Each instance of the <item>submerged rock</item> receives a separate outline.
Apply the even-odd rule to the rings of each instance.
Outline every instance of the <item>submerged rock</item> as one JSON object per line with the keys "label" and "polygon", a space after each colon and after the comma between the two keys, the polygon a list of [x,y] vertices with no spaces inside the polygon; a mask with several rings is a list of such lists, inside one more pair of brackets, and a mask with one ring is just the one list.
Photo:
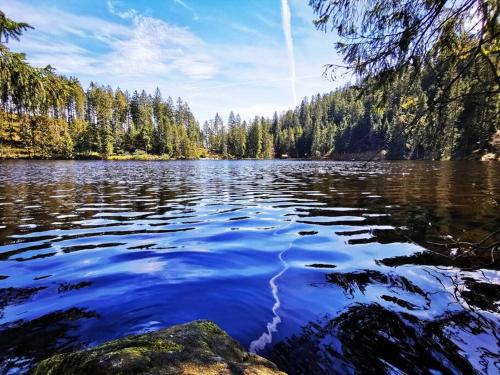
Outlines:
{"label": "submerged rock", "polygon": [[92,374],[96,375],[115,374],[214,374],[228,374],[261,375],[282,374],[273,363],[257,355],[246,352],[243,348],[216,325],[209,321],[194,321],[194,322],[178,325],[152,333],[130,336],[106,343],[95,348],[67,354],[59,354],[41,362],[31,373],[35,375],[75,375]]}

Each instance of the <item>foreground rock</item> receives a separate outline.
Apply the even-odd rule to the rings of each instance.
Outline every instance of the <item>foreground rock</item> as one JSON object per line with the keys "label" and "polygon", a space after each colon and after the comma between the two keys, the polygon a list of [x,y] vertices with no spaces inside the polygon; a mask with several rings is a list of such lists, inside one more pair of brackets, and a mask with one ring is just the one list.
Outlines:
{"label": "foreground rock", "polygon": [[127,337],[109,342],[92,349],[66,354],[57,355],[41,362],[31,373],[37,375],[76,375],[91,374],[95,375],[118,374],[200,374],[208,375],[215,374],[234,374],[255,375],[282,374],[273,363],[261,357],[247,352],[215,324],[209,321],[197,321],[175,326],[152,333]]}

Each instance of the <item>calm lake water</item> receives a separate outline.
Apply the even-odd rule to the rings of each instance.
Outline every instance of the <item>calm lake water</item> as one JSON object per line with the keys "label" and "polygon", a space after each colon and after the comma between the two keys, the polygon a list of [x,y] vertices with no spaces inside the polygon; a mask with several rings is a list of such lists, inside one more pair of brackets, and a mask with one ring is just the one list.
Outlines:
{"label": "calm lake water", "polygon": [[302,161],[107,162],[97,161],[39,162],[0,162],[0,373],[24,372],[40,360],[58,352],[91,346],[122,336],[150,331],[196,319],[212,319],[244,346],[268,357],[291,374],[367,372],[450,373],[498,373],[500,277],[499,262],[488,255],[458,262],[437,254],[445,249],[428,242],[443,242],[442,235],[474,242],[500,227],[500,163],[408,162],[370,164]]}

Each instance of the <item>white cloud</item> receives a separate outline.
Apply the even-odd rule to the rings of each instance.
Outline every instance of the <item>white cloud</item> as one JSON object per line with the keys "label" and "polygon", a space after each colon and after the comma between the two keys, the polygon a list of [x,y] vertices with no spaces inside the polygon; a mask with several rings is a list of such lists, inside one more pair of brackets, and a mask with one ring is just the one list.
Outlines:
{"label": "white cloud", "polygon": [[[100,76],[115,76],[126,81],[131,78],[151,78],[158,75],[169,74],[178,74],[194,79],[209,79],[218,71],[215,64],[208,56],[199,54],[200,48],[204,48],[202,41],[188,29],[174,26],[156,18],[144,16],[132,8],[123,12],[111,1],[106,2],[111,13],[132,22],[131,27],[91,17],[78,16],[52,8],[45,9],[43,15],[37,8],[25,5],[21,6],[13,1],[7,1],[5,7],[8,14],[32,24],[37,31],[27,35],[19,47],[30,52],[28,57],[32,63],[42,65],[52,63],[61,73]],[[99,55],[72,42],[60,42],[61,37],[72,35],[88,40],[93,39],[104,44],[108,52]]]}
{"label": "white cloud", "polygon": [[234,23],[226,23],[226,25],[234,29],[234,30],[249,34],[254,36],[263,37],[263,34],[255,29],[245,25]]}
{"label": "white cloud", "polygon": [[217,68],[209,56],[198,53],[204,46],[203,42],[195,35],[185,28],[176,27],[156,18],[144,16],[135,11],[129,13],[134,27],[129,38],[117,42],[112,45],[113,52],[106,58],[109,69],[113,70],[116,75],[144,75],[155,76],[163,74],[180,74],[192,79],[209,79],[217,72]]}
{"label": "white cloud", "polygon": [[[153,91],[158,85],[165,96],[180,96],[188,102],[200,122],[213,116],[217,111],[225,116],[232,110],[241,114],[244,119],[251,119],[255,114],[270,116],[276,110],[281,111],[290,107],[290,74],[287,68],[288,60],[287,49],[282,45],[282,34],[265,32],[245,23],[212,22],[215,26],[234,33],[246,33],[245,42],[209,41],[201,34],[197,34],[185,27],[179,27],[158,18],[144,15],[136,9],[128,9],[116,1],[107,1],[109,19],[78,15],[43,5],[30,5],[27,1],[3,0],[2,8],[10,17],[25,21],[35,26],[36,30],[27,32],[20,43],[11,43],[16,50],[27,52],[28,59],[34,64],[40,66],[51,64],[61,73],[78,77],[84,86],[91,81],[124,89]],[[309,35],[294,29],[296,38],[297,90],[301,95],[311,95],[315,93],[328,91],[334,85],[321,78],[321,65],[329,62],[324,43],[309,41],[315,31],[312,27]],[[265,9],[254,17],[266,20],[275,30],[279,25],[279,4],[274,10]]]}
{"label": "white cloud", "polygon": [[280,22],[279,22],[275,20],[271,17],[263,14],[262,13],[258,13],[254,15],[255,18],[265,25],[271,28],[276,28],[280,27]]}
{"label": "white cloud", "polygon": [[275,112],[279,113],[279,114],[288,110],[291,109],[289,105],[286,104],[277,106],[273,104],[255,104],[257,105],[252,105],[244,107],[240,107],[237,112],[241,115],[242,119],[250,119],[250,120],[254,118],[256,114],[259,114],[260,116],[269,117],[269,118],[273,116]]}
{"label": "white cloud", "polygon": [[282,12],[282,22],[289,62],[290,68],[290,76],[291,86],[293,101],[293,105],[296,105],[297,101],[296,82],[296,68],[294,52],[293,38],[292,33],[291,17],[291,12],[288,0],[281,0]]}
{"label": "white cloud", "polygon": [[117,10],[113,1],[114,0],[107,0],[107,5],[108,9],[112,14],[117,16],[123,19],[128,19],[132,18],[137,15],[137,11],[134,9],[130,9],[126,11],[121,11]]}
{"label": "white cloud", "polygon": [[128,28],[122,25],[105,21],[98,18],[78,15],[61,11],[55,8],[44,7],[43,11],[37,7],[10,0],[3,0],[1,9],[12,17],[22,20],[35,27],[35,31],[28,32],[27,35],[38,33],[42,33],[54,37],[61,37],[67,35],[89,38],[94,38],[100,41],[107,42],[111,42],[118,37],[124,37],[129,34]]}
{"label": "white cloud", "polygon": [[199,16],[198,15],[192,7],[188,5],[187,4],[185,1],[181,0],[173,0],[175,4],[177,4],[184,8],[192,13],[192,16],[194,21],[198,21],[199,20]]}

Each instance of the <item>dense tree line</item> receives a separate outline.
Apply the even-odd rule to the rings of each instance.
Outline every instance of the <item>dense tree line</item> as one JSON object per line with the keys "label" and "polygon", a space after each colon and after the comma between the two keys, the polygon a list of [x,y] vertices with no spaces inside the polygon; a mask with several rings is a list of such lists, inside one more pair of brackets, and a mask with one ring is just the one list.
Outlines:
{"label": "dense tree line", "polygon": [[[159,89],[151,96],[144,91],[132,93],[93,83],[85,92],[77,79],[56,74],[52,67],[36,68],[27,63],[23,54],[11,52],[6,46],[9,38],[17,39],[29,25],[12,21],[0,11],[0,143],[0,150],[16,149],[27,151],[26,157],[64,158],[93,156],[106,158],[122,154],[149,154],[180,158],[194,158],[209,154],[232,158],[268,158],[286,155],[293,157],[327,157],[340,154],[384,151],[389,159],[439,159],[464,158],[487,151],[491,137],[500,127],[500,102],[498,94],[498,47],[480,41],[481,53],[475,51],[478,35],[460,30],[447,32],[445,41],[434,41],[437,50],[426,51],[426,66],[401,63],[371,77],[358,65],[358,84],[306,99],[296,108],[270,118],[258,117],[248,122],[231,112],[226,124],[219,114],[200,128],[188,105],[179,98],[176,103],[170,98],[164,101]],[[320,15],[319,25],[329,23],[328,13],[334,8],[322,8],[323,0],[311,1]],[[496,29],[484,31],[489,39]],[[345,53],[359,53],[355,46]],[[345,0],[342,4],[351,6],[353,2]],[[381,49],[390,55],[381,41]]]}
{"label": "dense tree line", "polygon": [[392,157],[437,158],[463,157],[488,149],[488,141],[494,129],[500,129],[500,45],[500,2],[493,0],[406,0],[396,1],[376,0],[368,2],[357,0],[309,0],[317,17],[315,24],[319,30],[336,32],[337,36],[335,47],[344,63],[328,65],[327,72],[333,74],[348,73],[356,77],[365,113],[361,122],[350,124],[350,129],[342,132],[336,151],[356,151],[360,148],[369,148],[382,137],[382,145]]}
{"label": "dense tree line", "polygon": [[9,146],[28,151],[28,156],[72,158],[76,155],[94,155],[106,158],[112,154],[133,153],[139,152],[181,158],[197,157],[202,141],[199,126],[188,105],[179,98],[175,104],[171,98],[164,100],[159,90],[152,96],[143,91],[130,94],[121,90],[92,83],[85,92],[77,79],[56,74],[52,67],[34,68],[25,59],[24,54],[16,53],[9,50],[4,43],[10,38],[18,38],[28,25],[10,20],[0,11],[0,139]]}
{"label": "dense tree line", "polygon": [[214,119],[204,123],[203,130],[204,146],[213,154],[218,154],[225,157],[236,158],[256,158],[265,159],[274,157],[272,126],[271,121],[262,117],[257,117],[248,123],[245,121],[242,122],[240,116],[230,112],[226,128],[221,117],[217,113]]}
{"label": "dense tree line", "polygon": [[[318,95],[303,101],[299,107],[280,116],[276,115],[272,123],[275,150],[277,155],[286,154],[298,157],[321,157],[334,154],[372,152],[384,151],[389,159],[443,159],[464,158],[485,153],[491,146],[489,142],[495,131],[500,130],[500,103],[497,97],[486,95],[462,96],[461,100],[456,100],[445,106],[434,106],[433,99],[439,89],[433,78],[433,73],[429,72],[420,80],[411,80],[409,71],[391,83],[387,95],[383,88],[360,95],[360,89],[353,87],[342,88],[325,95]],[[481,83],[463,76],[460,88],[455,91],[457,97],[467,92],[470,87]],[[386,94],[385,100],[380,99]]]}
{"label": "dense tree line", "polygon": [[[257,118],[248,125],[240,120],[239,116],[230,115],[227,128],[218,114],[213,121],[205,123],[203,132],[207,147],[213,152],[234,157],[267,157],[287,155],[291,157],[328,157],[333,155],[361,153],[376,153],[382,151],[388,159],[421,159],[444,160],[479,156],[489,150],[492,137],[500,128],[500,102],[497,95],[467,95],[471,89],[478,90],[477,85],[489,85],[487,70],[462,76],[453,90],[453,94],[460,98],[444,106],[436,105],[433,100],[441,88],[436,81],[434,72],[430,70],[419,79],[414,78],[411,71],[402,74],[385,88],[373,89],[361,95],[362,89],[352,86],[338,89],[328,94],[305,98],[299,106],[280,115],[276,113],[272,119]],[[481,80],[475,74],[484,74]]]}

